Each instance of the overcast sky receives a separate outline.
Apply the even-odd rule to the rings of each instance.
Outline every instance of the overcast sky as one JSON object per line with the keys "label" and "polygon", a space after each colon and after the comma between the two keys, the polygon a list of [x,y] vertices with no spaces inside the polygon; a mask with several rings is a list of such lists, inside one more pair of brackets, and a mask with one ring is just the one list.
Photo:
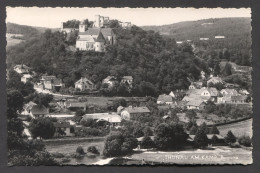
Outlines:
{"label": "overcast sky", "polygon": [[6,22],[10,22],[25,25],[45,27],[54,28],[59,28],[62,22],[73,19],[82,20],[87,18],[90,20],[94,20],[94,15],[99,14],[103,16],[107,16],[111,19],[117,19],[123,22],[131,22],[131,23],[139,26],[150,25],[159,25],[170,24],[179,22],[184,21],[191,21],[203,19],[213,18],[236,17],[251,17],[251,8],[244,8],[238,9],[232,8],[228,9],[216,8],[212,9],[204,8],[199,9],[191,8],[131,8],[66,8],[57,8],[19,7],[13,8],[7,7],[7,15]]}

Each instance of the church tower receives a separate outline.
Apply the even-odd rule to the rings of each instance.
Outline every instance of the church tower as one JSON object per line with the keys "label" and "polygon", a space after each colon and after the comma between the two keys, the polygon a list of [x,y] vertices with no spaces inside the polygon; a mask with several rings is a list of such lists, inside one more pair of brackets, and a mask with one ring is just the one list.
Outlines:
{"label": "church tower", "polygon": [[85,22],[83,20],[79,25],[79,32],[85,32],[87,29],[87,25],[83,23]]}
{"label": "church tower", "polygon": [[101,32],[100,30],[99,33],[99,34],[95,42],[95,51],[98,52],[104,52],[105,48],[104,45],[105,47],[105,41],[106,41],[102,33]]}

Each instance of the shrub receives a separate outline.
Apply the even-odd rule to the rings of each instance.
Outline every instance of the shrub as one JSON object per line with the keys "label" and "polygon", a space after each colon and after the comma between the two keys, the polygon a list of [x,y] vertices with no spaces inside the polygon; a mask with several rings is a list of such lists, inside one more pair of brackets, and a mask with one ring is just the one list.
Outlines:
{"label": "shrub", "polygon": [[77,153],[82,155],[85,154],[84,150],[82,146],[78,146],[76,150],[76,154]]}
{"label": "shrub", "polygon": [[243,136],[239,138],[238,141],[240,145],[245,145],[243,146],[250,147],[252,144],[252,139],[248,136]]}
{"label": "shrub", "polygon": [[144,136],[141,142],[141,147],[144,148],[153,148],[155,145],[152,139],[148,136]]}
{"label": "shrub", "polygon": [[87,151],[92,153],[95,154],[100,154],[96,147],[94,146],[89,146],[87,150]]}
{"label": "shrub", "polygon": [[225,142],[229,144],[232,143],[236,142],[236,138],[232,132],[233,131],[228,131],[228,132],[225,138]]}
{"label": "shrub", "polygon": [[219,131],[215,125],[213,125],[209,132],[209,134],[219,134]]}

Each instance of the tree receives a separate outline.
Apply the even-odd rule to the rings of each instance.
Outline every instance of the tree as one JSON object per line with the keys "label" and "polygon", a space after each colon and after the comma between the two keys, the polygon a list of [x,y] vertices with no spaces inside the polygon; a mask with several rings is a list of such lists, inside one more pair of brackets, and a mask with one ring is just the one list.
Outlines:
{"label": "tree", "polygon": [[183,126],[179,124],[175,123],[170,124],[162,123],[157,126],[155,130],[155,137],[154,141],[157,148],[164,150],[175,148],[181,148],[186,141],[186,140],[188,136],[184,131]]}
{"label": "tree", "polygon": [[92,153],[95,154],[100,154],[96,147],[94,146],[89,146],[87,150],[87,151]]}
{"label": "tree", "polygon": [[16,115],[17,111],[20,112],[23,108],[24,99],[22,95],[19,91],[15,90],[7,90],[7,116],[12,116]]}
{"label": "tree", "polygon": [[39,118],[37,119],[33,119],[30,123],[28,128],[30,132],[31,133],[33,138],[37,138],[38,137],[46,139],[52,138],[53,137],[55,132],[55,128],[53,123],[51,119],[49,118]]}
{"label": "tree", "polygon": [[213,125],[210,130],[209,133],[210,134],[219,134],[219,131],[215,125]]}
{"label": "tree", "polygon": [[141,142],[141,147],[144,148],[153,148],[155,145],[152,139],[150,139],[152,138],[148,136],[144,136]]}
{"label": "tree", "polygon": [[208,140],[206,131],[204,127],[205,126],[200,126],[196,133],[194,140],[195,144],[195,147],[198,148],[205,148],[208,144]]}
{"label": "tree", "polygon": [[77,153],[81,155],[86,153],[85,152],[82,146],[78,146],[76,150],[76,154]]}
{"label": "tree", "polygon": [[229,144],[236,142],[236,138],[234,134],[233,134],[231,130],[229,130],[225,138],[225,142]]}
{"label": "tree", "polygon": [[216,104],[215,106],[214,102],[210,101],[208,101],[205,107],[205,110],[204,111],[208,114],[213,113],[216,109]]}
{"label": "tree", "polygon": [[218,142],[218,137],[214,134],[211,140],[212,142],[212,144],[217,144]]}
{"label": "tree", "polygon": [[226,63],[226,64],[223,70],[222,74],[225,76],[233,75],[232,74],[232,67],[230,63]]}
{"label": "tree", "polygon": [[103,151],[103,155],[107,157],[112,157],[125,155],[131,153],[133,149],[137,147],[137,139],[134,138],[130,135],[126,133],[124,135],[120,132],[115,132],[117,133],[112,133],[106,138],[105,143],[104,149]]}
{"label": "tree", "polygon": [[53,95],[49,94],[37,94],[33,95],[34,99],[33,97],[33,102],[34,102],[39,105],[42,105],[46,107],[49,107],[49,103],[53,100]]}
{"label": "tree", "polygon": [[190,135],[195,135],[197,133],[198,129],[198,127],[193,125],[190,130]]}
{"label": "tree", "polygon": [[189,110],[185,113],[186,117],[187,117],[191,120],[195,119],[195,118],[197,115],[195,111],[193,110]]}
{"label": "tree", "polygon": [[240,145],[245,145],[243,146],[250,147],[252,144],[252,139],[248,136],[243,136],[239,138],[238,141]]}
{"label": "tree", "polygon": [[143,130],[144,136],[152,136],[153,134],[153,132],[149,126],[145,126],[145,128]]}

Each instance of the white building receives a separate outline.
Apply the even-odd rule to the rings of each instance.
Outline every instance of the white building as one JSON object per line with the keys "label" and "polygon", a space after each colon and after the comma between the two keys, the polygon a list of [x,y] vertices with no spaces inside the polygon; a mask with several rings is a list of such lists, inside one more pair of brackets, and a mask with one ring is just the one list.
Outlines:
{"label": "white building", "polygon": [[32,77],[30,74],[24,74],[21,78],[21,82],[25,83],[29,82]]}

